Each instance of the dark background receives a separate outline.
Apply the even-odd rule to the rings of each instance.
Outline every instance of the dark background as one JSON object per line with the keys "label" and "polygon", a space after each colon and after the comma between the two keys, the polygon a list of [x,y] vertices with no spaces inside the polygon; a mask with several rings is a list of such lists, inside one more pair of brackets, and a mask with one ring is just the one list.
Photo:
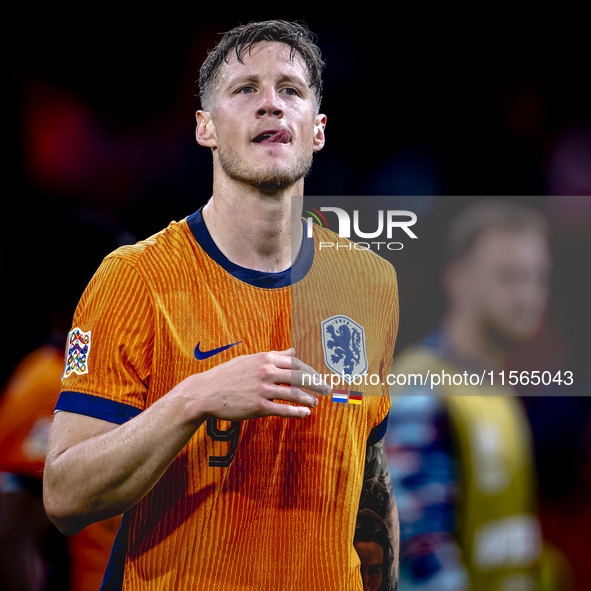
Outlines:
{"label": "dark background", "polygon": [[[192,213],[210,197],[212,177],[211,154],[194,142],[198,67],[223,32],[241,23],[270,18],[304,20],[317,35],[327,63],[322,111],[328,115],[326,148],[318,154],[305,190],[308,195],[389,195],[388,207],[416,211],[418,241],[405,240],[405,249],[394,262],[399,275],[401,320],[397,350],[435,328],[444,306],[439,281],[441,237],[447,222],[462,206],[481,195],[520,199],[545,211],[551,224],[554,265],[553,290],[547,324],[532,344],[514,354],[511,362],[516,369],[560,369],[574,371],[575,387],[544,392],[561,398],[528,398],[545,506],[572,507],[573,517],[560,514],[557,523],[545,522],[556,541],[572,554],[575,542],[562,542],[571,521],[591,523],[590,505],[579,499],[591,490],[591,413],[589,403],[589,265],[591,221],[591,96],[587,21],[579,14],[555,6],[553,12],[506,9],[493,5],[471,12],[428,9],[417,2],[392,7],[386,12],[368,3],[331,10],[231,10],[161,3],[150,9],[106,3],[45,8],[15,2],[3,5],[3,192],[0,225],[0,288],[5,312],[1,383],[21,357],[48,339],[53,311],[74,305],[101,258],[118,244],[141,239]],[[568,534],[571,540],[583,535],[571,529]]]}

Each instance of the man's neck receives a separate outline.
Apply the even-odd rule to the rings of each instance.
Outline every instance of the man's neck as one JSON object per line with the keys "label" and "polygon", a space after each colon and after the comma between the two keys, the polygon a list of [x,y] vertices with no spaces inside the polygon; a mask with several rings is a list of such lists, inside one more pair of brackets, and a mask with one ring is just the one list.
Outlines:
{"label": "man's neck", "polygon": [[467,314],[456,311],[449,311],[442,323],[442,329],[444,342],[453,355],[487,369],[502,369],[506,356],[506,351],[495,342],[488,333],[483,323]]}
{"label": "man's neck", "polygon": [[303,181],[289,189],[271,194],[265,194],[251,187],[237,186],[231,182],[222,186],[214,186],[213,196],[203,209],[203,218],[213,240],[224,255],[235,264],[247,268],[270,273],[278,273],[290,268],[297,259],[301,246],[303,234],[301,220]]}

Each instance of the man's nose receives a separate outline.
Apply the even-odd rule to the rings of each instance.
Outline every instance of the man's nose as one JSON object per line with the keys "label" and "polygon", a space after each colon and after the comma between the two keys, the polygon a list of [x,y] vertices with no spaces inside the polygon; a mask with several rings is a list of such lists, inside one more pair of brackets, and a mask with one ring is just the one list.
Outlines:
{"label": "man's nose", "polygon": [[266,87],[263,93],[261,101],[257,107],[257,118],[261,118],[267,115],[272,115],[278,118],[282,118],[284,114],[280,97],[273,87]]}
{"label": "man's nose", "polygon": [[367,570],[363,573],[362,572],[363,587],[364,591],[369,591],[371,590],[371,586],[369,574]]}

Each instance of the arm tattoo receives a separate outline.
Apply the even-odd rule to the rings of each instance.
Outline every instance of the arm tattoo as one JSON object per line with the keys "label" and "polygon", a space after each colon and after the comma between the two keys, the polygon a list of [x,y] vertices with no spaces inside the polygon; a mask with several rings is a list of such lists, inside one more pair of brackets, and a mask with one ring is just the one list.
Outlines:
{"label": "arm tattoo", "polygon": [[367,447],[365,465],[364,480],[361,495],[359,509],[368,508],[376,512],[380,517],[386,521],[391,509],[392,500],[394,496],[388,470],[383,439],[375,444]]}
{"label": "arm tattoo", "polygon": [[368,508],[374,511],[384,522],[388,530],[392,548],[385,550],[385,561],[391,566],[389,574],[390,587],[385,587],[393,591],[397,591],[398,587],[399,524],[393,488],[389,475],[383,439],[373,445],[367,446],[364,477],[360,500],[359,510]]}

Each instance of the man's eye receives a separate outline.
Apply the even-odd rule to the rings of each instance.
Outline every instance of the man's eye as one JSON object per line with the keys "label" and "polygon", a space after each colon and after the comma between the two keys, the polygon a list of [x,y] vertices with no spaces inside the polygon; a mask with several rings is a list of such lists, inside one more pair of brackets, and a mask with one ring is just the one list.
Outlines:
{"label": "man's eye", "polygon": [[286,94],[291,95],[297,95],[297,91],[293,88],[288,87],[288,88],[285,89]]}
{"label": "man's eye", "polygon": [[377,565],[375,566],[369,566],[368,571],[369,575],[373,577],[377,577],[382,576],[382,567]]}
{"label": "man's eye", "polygon": [[240,88],[239,92],[245,94],[250,94],[254,89],[250,86],[245,86],[241,88]]}

